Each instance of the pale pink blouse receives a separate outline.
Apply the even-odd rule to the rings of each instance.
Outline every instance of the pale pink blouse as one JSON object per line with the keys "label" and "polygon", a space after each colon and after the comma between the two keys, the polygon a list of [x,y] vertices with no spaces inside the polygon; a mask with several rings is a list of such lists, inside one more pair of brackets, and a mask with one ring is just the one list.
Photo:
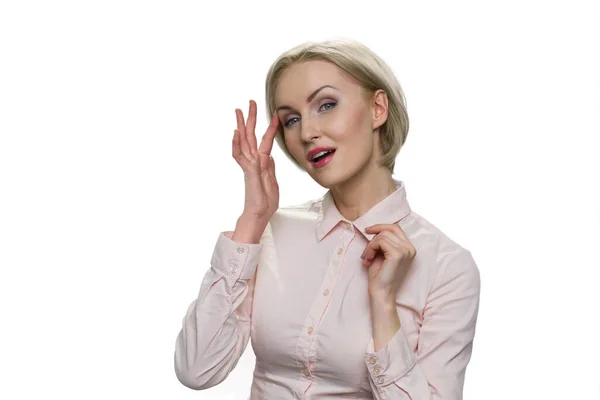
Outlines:
{"label": "pale pink blouse", "polygon": [[[329,190],[322,198],[292,207],[282,207],[273,215],[258,245],[232,242],[232,231],[219,233],[209,269],[204,276],[197,298],[190,304],[177,337],[174,358],[176,376],[186,387],[201,390],[223,382],[238,361],[250,339],[256,360],[250,394],[250,400],[321,399],[404,399],[421,400],[436,399],[461,400],[467,365],[471,357],[480,297],[480,275],[470,251],[460,246],[409,207],[404,182],[395,179],[397,190],[354,221],[347,220],[338,212]],[[398,223],[418,252],[397,295],[396,301],[401,327],[390,341],[378,351],[374,353],[371,322],[367,272],[361,263],[361,254],[373,234],[365,233],[364,228],[377,223]]]}

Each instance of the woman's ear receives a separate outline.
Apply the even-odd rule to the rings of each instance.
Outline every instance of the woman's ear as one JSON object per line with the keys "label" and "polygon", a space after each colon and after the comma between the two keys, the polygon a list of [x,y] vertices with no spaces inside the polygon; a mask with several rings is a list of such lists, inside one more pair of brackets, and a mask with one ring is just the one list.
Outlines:
{"label": "woman's ear", "polygon": [[372,98],[372,119],[373,123],[372,128],[374,130],[380,127],[387,121],[388,115],[388,97],[384,90],[378,89],[374,94]]}

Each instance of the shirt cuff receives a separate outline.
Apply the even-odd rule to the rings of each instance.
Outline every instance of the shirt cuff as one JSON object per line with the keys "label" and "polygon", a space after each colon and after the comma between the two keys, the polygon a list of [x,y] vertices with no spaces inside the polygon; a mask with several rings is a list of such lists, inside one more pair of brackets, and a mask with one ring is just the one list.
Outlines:
{"label": "shirt cuff", "polygon": [[255,273],[262,248],[262,243],[255,244],[241,243],[237,243],[231,239],[231,232],[220,232],[211,260],[211,266],[218,271],[237,280],[238,279],[247,280],[253,277]]}
{"label": "shirt cuff", "polygon": [[416,362],[416,358],[401,328],[396,333],[386,344],[383,348],[376,352],[374,350],[374,342],[372,337],[368,344],[365,359],[366,364],[373,382],[378,386],[385,386],[397,381],[408,373],[414,366]]}

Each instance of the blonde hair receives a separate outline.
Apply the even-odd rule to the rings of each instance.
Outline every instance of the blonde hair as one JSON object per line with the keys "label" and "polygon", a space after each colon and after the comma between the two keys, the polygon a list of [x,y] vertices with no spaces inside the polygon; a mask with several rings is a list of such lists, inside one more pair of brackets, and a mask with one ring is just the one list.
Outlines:
{"label": "blonde hair", "polygon": [[[281,54],[270,67],[266,78],[265,91],[268,120],[272,117],[275,110],[275,94],[280,76],[285,69],[295,63],[299,63],[311,60],[320,60],[329,62],[335,65],[355,79],[367,91],[372,93],[381,88],[388,96],[388,117],[386,121],[379,129],[380,134],[381,162],[393,175],[396,158],[408,135],[409,121],[404,93],[399,82],[390,68],[384,61],[365,45],[354,40],[344,39],[338,39],[319,42],[307,42],[299,45]],[[280,123],[276,137],[276,141],[286,156],[299,168],[304,171],[303,167],[295,160],[286,147],[282,129]]]}

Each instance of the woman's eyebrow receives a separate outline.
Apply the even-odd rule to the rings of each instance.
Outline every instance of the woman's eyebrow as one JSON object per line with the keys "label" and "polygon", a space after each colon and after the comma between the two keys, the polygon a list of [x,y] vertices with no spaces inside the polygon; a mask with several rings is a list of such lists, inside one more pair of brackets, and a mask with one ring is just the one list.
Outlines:
{"label": "woman's eyebrow", "polygon": [[[314,98],[322,89],[327,88],[331,88],[337,90],[336,88],[330,85],[324,85],[322,86],[311,93],[306,100],[306,104],[307,103],[311,102]],[[285,105],[283,105],[276,108],[277,112],[281,110],[293,110],[293,108],[289,106]]]}

